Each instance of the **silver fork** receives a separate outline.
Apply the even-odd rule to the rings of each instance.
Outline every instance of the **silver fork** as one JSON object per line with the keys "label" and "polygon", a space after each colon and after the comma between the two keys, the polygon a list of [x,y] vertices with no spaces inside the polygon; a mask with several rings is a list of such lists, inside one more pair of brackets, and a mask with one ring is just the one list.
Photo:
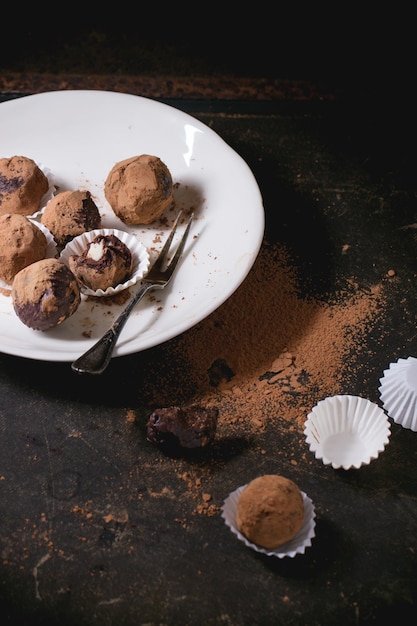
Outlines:
{"label": "silver fork", "polygon": [[106,333],[85,353],[72,363],[72,370],[79,373],[100,374],[105,370],[109,363],[114,349],[120,334],[132,310],[148,291],[152,289],[164,289],[169,282],[176,268],[185,246],[193,218],[193,213],[190,217],[181,240],[171,261],[167,265],[169,250],[171,246],[182,211],[180,211],[173,225],[170,233],[160,253],[147,274],[142,280],[143,285],[133,297]]}

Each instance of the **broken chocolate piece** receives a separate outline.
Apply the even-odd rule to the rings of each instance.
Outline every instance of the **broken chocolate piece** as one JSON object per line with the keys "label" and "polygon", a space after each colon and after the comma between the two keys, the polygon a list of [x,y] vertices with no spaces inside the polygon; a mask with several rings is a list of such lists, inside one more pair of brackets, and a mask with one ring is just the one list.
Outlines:
{"label": "broken chocolate piece", "polygon": [[150,416],[147,423],[147,437],[150,442],[162,447],[173,448],[177,447],[188,448],[197,448],[204,447],[211,443],[214,439],[216,431],[218,418],[218,409],[214,408],[206,408],[194,405],[185,408],[175,407],[157,408]]}

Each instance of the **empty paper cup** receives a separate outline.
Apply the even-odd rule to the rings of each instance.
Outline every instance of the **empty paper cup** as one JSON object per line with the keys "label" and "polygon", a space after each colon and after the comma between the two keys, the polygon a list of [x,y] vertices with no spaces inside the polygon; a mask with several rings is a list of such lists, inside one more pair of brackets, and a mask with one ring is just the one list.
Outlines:
{"label": "empty paper cup", "polygon": [[337,395],[321,400],[312,410],[306,419],[304,432],[307,444],[317,459],[321,460],[326,466],[331,464],[334,469],[342,468],[346,470],[353,468],[358,468],[377,458],[389,442],[390,432],[390,425],[388,417],[384,411],[377,405],[364,398],[350,395]]}
{"label": "empty paper cup", "polygon": [[409,356],[406,360],[401,358],[395,363],[391,363],[388,369],[383,372],[383,376],[380,380],[380,385],[379,389],[381,402],[390,417],[397,423],[410,430],[417,431],[417,358]]}
{"label": "empty paper cup", "polygon": [[315,536],[315,510],[311,499],[305,493],[300,491],[303,498],[304,512],[304,519],[302,527],[293,539],[272,550],[264,548],[248,540],[238,529],[236,523],[236,516],[239,498],[241,493],[247,485],[243,485],[234,491],[226,498],[222,507],[222,516],[226,524],[242,543],[253,550],[264,554],[268,556],[273,556],[281,559],[285,557],[293,558],[298,554],[304,554],[306,548],[311,546],[312,540]]}

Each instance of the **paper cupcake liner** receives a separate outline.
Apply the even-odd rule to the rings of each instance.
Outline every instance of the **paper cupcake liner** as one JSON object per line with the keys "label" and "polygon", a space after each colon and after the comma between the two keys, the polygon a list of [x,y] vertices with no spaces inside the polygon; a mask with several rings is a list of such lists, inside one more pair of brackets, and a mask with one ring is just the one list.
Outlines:
{"label": "paper cupcake liner", "polygon": [[346,470],[353,468],[357,469],[377,458],[388,443],[391,432],[388,417],[384,411],[377,405],[364,398],[350,395],[338,395],[321,400],[308,415],[304,430],[305,438],[311,452],[326,465],[331,465],[335,469],[342,468]]}
{"label": "paper cupcake liner", "polygon": [[[56,243],[50,231],[45,226],[34,219],[28,216],[28,219],[43,232],[46,238],[47,242],[47,246],[46,251],[45,258],[52,258],[56,257],[57,253],[57,248]],[[11,291],[11,285],[0,279],[0,288],[7,291]]]}
{"label": "paper cupcake liner", "polygon": [[239,497],[241,493],[247,485],[243,485],[231,493],[225,500],[222,507],[222,517],[229,528],[237,537],[241,541],[248,547],[260,553],[282,559],[286,557],[292,558],[299,554],[304,554],[306,548],[310,547],[315,536],[315,509],[311,499],[303,492],[301,492],[303,498],[304,510],[304,521],[300,530],[292,540],[284,544],[273,550],[263,548],[249,541],[238,529],[236,525],[236,516]]}
{"label": "paper cupcake liner", "polygon": [[417,431],[417,358],[413,357],[409,357],[406,359],[401,358],[395,363],[391,363],[388,369],[384,370],[383,376],[380,380],[379,392],[381,401],[390,418],[402,426],[415,432]]}
{"label": "paper cupcake liner", "polygon": [[114,235],[120,239],[130,250],[133,258],[133,267],[131,275],[128,280],[113,287],[109,287],[105,290],[100,289],[93,290],[84,285],[80,285],[80,289],[83,294],[98,297],[114,295],[134,285],[145,276],[148,271],[150,262],[149,254],[145,246],[133,235],[127,232],[116,229],[103,228],[89,231],[78,236],[70,241],[61,252],[60,257],[65,264],[69,267],[69,257],[72,255],[81,255],[89,243],[98,235]]}

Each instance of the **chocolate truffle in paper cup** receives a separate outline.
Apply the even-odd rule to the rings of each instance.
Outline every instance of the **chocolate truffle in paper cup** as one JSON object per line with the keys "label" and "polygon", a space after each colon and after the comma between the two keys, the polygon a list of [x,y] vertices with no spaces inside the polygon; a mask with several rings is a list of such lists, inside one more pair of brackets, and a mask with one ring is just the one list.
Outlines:
{"label": "chocolate truffle in paper cup", "polygon": [[390,424],[387,415],[379,406],[364,398],[351,395],[337,395],[320,401],[309,414],[305,423],[304,433],[311,452],[326,465],[331,465],[335,469],[357,469],[377,458],[389,442],[390,432]]}
{"label": "chocolate truffle in paper cup", "polygon": [[71,270],[80,282],[80,289],[83,294],[97,297],[114,295],[134,285],[145,276],[148,271],[150,262],[148,250],[135,236],[127,232],[116,229],[96,229],[79,235],[69,242],[61,253],[60,258]]}
{"label": "chocolate truffle in paper cup", "polygon": [[315,511],[312,501],[304,492],[300,491],[296,484],[283,476],[268,474],[256,478],[249,483],[238,488],[226,498],[222,507],[222,516],[226,524],[237,537],[241,541],[248,547],[258,552],[279,558],[288,557],[292,558],[298,554],[304,554],[306,548],[310,546],[315,534]]}
{"label": "chocolate truffle in paper cup", "polygon": [[14,155],[10,157],[0,158],[0,214],[19,214],[27,216],[34,215],[40,210],[43,205],[53,194],[54,187],[48,178],[47,171],[31,158],[27,156],[19,155]]}
{"label": "chocolate truffle in paper cup", "polygon": [[381,401],[389,416],[397,423],[404,427],[413,431],[417,431],[417,358],[413,357],[409,357],[405,359],[401,358],[396,362],[390,364],[388,369],[384,370],[379,389]]}
{"label": "chocolate truffle in paper cup", "polygon": [[62,250],[69,241],[85,232],[101,227],[101,216],[98,208],[91,194],[88,190],[77,189],[75,190],[66,190],[60,192],[49,200],[41,212],[40,219],[43,225],[47,227],[52,234],[58,247]]}

